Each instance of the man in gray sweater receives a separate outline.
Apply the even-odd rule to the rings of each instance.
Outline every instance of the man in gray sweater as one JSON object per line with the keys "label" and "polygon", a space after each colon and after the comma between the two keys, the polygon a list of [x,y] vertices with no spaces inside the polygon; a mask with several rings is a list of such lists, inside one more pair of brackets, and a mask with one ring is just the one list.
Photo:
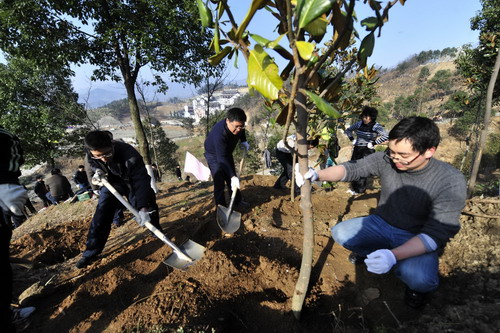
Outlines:
{"label": "man in gray sweater", "polygon": [[430,119],[421,117],[409,117],[400,121],[390,132],[388,148],[385,152],[378,152],[359,160],[348,162],[316,172],[312,167],[303,177],[298,172],[297,183],[300,187],[305,180],[338,181],[353,181],[363,177],[378,176],[381,183],[381,193],[379,203],[373,215],[356,218],[340,222],[331,229],[333,240],[353,252],[349,260],[354,263],[361,263],[363,258],[369,272],[380,274],[388,273],[394,266],[395,275],[407,286],[405,294],[406,305],[416,308],[426,303],[428,293],[437,289],[439,282],[438,257],[447,243],[460,229],[459,221],[460,213],[465,205],[466,193],[466,184],[463,175],[451,165],[432,158],[440,141],[439,129]]}

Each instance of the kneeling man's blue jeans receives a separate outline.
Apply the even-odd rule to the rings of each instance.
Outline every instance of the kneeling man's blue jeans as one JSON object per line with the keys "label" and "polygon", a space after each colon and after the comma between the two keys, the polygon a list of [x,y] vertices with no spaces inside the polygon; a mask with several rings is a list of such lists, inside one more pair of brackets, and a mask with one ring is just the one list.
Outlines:
{"label": "kneeling man's blue jeans", "polygon": [[[338,243],[348,249],[360,255],[364,256],[376,250],[383,249],[393,249],[403,244],[416,235],[416,234],[394,227],[383,220],[380,216],[374,215],[356,218],[341,222],[331,228],[332,237]],[[394,267],[395,274],[401,280],[412,290],[422,293],[430,292],[437,289],[439,283],[438,266],[438,255],[436,251],[398,261]]]}

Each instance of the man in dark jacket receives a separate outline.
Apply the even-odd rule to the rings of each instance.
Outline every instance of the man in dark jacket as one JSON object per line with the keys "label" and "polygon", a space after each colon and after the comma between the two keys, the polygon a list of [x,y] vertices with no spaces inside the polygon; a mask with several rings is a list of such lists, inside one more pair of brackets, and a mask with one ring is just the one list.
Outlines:
{"label": "man in dark jacket", "polygon": [[49,192],[48,191],[44,181],[43,180],[43,176],[39,175],[36,179],[36,183],[34,189],[35,194],[42,200],[44,207],[47,207],[52,204],[45,195]]}
{"label": "man in dark jacket", "polygon": [[[28,197],[27,192],[22,185],[19,184],[20,168],[24,161],[22,149],[18,138],[2,128],[0,128],[0,170],[0,205],[2,210],[16,216],[23,216],[22,210]],[[30,314],[34,311],[34,307],[26,308],[18,308],[13,313],[11,308],[12,294],[12,272],[9,257],[9,249],[12,230],[9,221],[8,223],[1,212],[0,215],[0,272],[2,272],[3,281],[0,290],[0,326],[3,332],[11,333],[16,331],[12,320],[13,317],[23,317]]]}
{"label": "man in dark jacket", "polygon": [[73,177],[73,181],[78,185],[79,189],[83,189],[89,187],[90,185],[84,165],[79,165],[78,168]]}
{"label": "man in dark jacket", "polygon": [[245,129],[246,115],[242,109],[236,108],[228,110],[226,119],[217,122],[213,127],[204,143],[205,153],[204,155],[207,161],[214,183],[214,195],[216,205],[226,206],[226,202],[224,194],[224,184],[227,184],[231,195],[233,189],[238,191],[235,198],[235,205],[241,203],[241,195],[239,191],[240,186],[238,177],[236,175],[233,156],[233,152],[239,141],[246,151],[249,151],[249,145],[246,139]]}
{"label": "man in dark jacket", "polygon": [[68,199],[74,196],[74,193],[71,188],[71,185],[66,177],[61,174],[61,170],[59,168],[55,168],[50,171],[52,176],[47,179],[46,184],[47,188],[49,191],[54,203],[59,203]]}
{"label": "man in dark jacket", "polygon": [[[151,179],[147,172],[143,159],[137,150],[130,145],[123,142],[113,140],[107,131],[92,131],[85,136],[85,143],[88,161],[94,175],[91,180],[93,184],[100,184],[104,177],[122,195],[126,196],[131,205],[137,209],[141,218],[138,223],[142,225],[146,222],[150,222],[156,227],[161,230],[159,222],[159,214],[154,191],[151,186]],[[83,268],[90,264],[103,250],[109,235],[113,218],[117,209],[123,207],[119,200],[105,186],[101,186],[99,200],[87,236],[86,249],[77,264],[76,268]]]}

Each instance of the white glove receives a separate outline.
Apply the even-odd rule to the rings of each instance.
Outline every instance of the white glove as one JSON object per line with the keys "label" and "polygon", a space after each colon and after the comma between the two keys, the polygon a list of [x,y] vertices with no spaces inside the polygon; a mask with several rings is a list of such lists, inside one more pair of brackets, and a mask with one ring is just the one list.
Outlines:
{"label": "white glove", "polygon": [[368,257],[364,261],[367,266],[367,270],[373,273],[379,274],[383,274],[388,272],[397,262],[396,258],[393,253],[393,252],[387,249],[381,249],[371,253],[366,256]]}
{"label": "white glove", "polygon": [[241,147],[242,145],[247,152],[248,152],[250,148],[250,146],[248,142],[246,140],[245,142],[241,142]]}
{"label": "white glove", "polygon": [[313,182],[319,179],[319,176],[315,170],[311,167],[309,169],[303,177],[300,173],[299,166],[298,162],[295,165],[295,180],[298,187],[301,187],[305,182],[305,180],[309,180]]}
{"label": "white glove", "polygon": [[232,191],[234,191],[238,189],[240,189],[240,182],[238,177],[234,176],[231,179],[231,187]]}
{"label": "white glove", "polygon": [[99,186],[102,185],[102,180],[105,179],[106,179],[106,173],[101,169],[96,169],[96,170],[91,180],[92,184],[95,185]]}
{"label": "white glove", "polygon": [[355,139],[351,141],[352,145],[355,145],[356,141],[356,139]]}
{"label": "white glove", "polygon": [[0,205],[3,210],[12,212],[13,214],[18,216],[22,216],[24,207],[28,198],[27,191],[22,185],[12,184],[0,184]]}
{"label": "white glove", "polygon": [[146,222],[150,222],[151,221],[150,212],[141,210],[140,212],[139,210],[139,219],[136,219],[137,223],[141,226],[144,226]]}
{"label": "white glove", "polygon": [[367,147],[369,149],[374,149],[374,146],[372,142],[368,142]]}

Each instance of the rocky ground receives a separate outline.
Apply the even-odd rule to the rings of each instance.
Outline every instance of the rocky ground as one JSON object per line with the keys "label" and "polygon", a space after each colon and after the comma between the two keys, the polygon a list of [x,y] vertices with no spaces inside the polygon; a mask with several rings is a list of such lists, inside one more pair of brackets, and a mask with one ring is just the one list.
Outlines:
{"label": "rocky ground", "polygon": [[26,332],[376,332],[498,332],[500,325],[500,225],[498,198],[475,198],[467,203],[461,218],[462,230],[450,243],[440,261],[441,285],[429,304],[419,311],[409,308],[402,302],[403,284],[390,274],[377,275],[367,272],[364,265],[354,266],[347,261],[348,251],[333,242],[328,229],[339,221],[367,214],[376,206],[378,195],[376,186],[365,194],[353,197],[346,193],[346,184],[338,184],[335,190],[326,192],[318,188],[313,193],[315,220],[315,249],[311,280],[300,322],[290,313],[291,301],[300,266],[302,247],[302,226],[299,206],[300,198],[291,203],[288,192],[273,189],[274,176],[243,176],[243,194],[251,205],[242,212],[242,228],[230,237],[222,235],[215,222],[210,183],[161,183],[158,198],[162,226],[167,236],[180,245],[188,238],[206,247],[205,256],[186,271],[176,270],[162,263],[172,250],[129,218],[124,226],[113,229],[104,253],[98,261],[81,271],[74,267],[84,246],[87,231],[95,205],[95,200],[54,206],[34,216],[14,232],[12,246],[15,280],[15,298],[18,303],[38,307]]}

